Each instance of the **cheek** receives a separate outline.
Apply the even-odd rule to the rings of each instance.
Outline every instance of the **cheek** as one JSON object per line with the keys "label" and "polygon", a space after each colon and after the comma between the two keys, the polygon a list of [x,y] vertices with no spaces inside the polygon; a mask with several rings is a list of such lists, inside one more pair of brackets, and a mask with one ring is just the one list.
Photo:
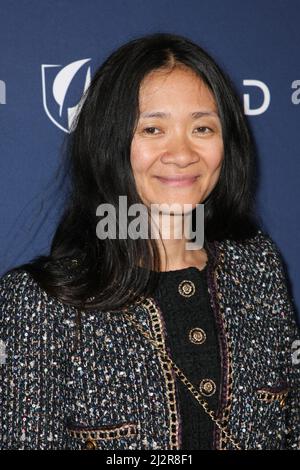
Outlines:
{"label": "cheek", "polygon": [[131,148],[131,154],[130,158],[132,169],[135,174],[140,174],[144,173],[151,167],[153,160],[153,154],[147,145],[143,145],[137,142],[133,142]]}
{"label": "cheek", "polygon": [[213,172],[220,170],[224,157],[223,145],[220,142],[220,145],[215,146],[208,151],[208,158],[206,159],[209,170]]}

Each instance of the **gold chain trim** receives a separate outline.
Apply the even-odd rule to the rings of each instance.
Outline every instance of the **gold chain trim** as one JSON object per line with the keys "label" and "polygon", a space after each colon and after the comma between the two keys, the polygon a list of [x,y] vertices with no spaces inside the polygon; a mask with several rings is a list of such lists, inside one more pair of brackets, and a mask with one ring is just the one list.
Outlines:
{"label": "gold chain trim", "polygon": [[68,433],[73,437],[79,438],[87,440],[95,440],[108,439],[108,440],[125,437],[136,435],[137,431],[137,424],[123,424],[118,427],[105,429],[106,428],[98,429],[100,428],[87,430],[85,429],[73,429],[69,428]]}
{"label": "gold chain trim", "polygon": [[[172,374],[172,367],[167,363],[160,358],[161,363],[165,379],[167,386],[168,405],[170,418],[170,449],[178,449],[178,428],[179,426],[177,416],[175,385],[174,380]],[[162,326],[160,318],[157,307],[149,300],[151,299],[146,299],[143,304],[148,312],[153,326],[156,343],[161,349],[165,350],[164,339],[162,332]]]}
{"label": "gold chain trim", "polygon": [[280,406],[284,408],[285,404],[286,398],[289,392],[289,389],[285,389],[279,392],[271,392],[270,390],[266,389],[261,389],[257,391],[258,397],[260,400],[269,403],[271,403],[275,401],[279,401]]}
{"label": "gold chain trim", "polygon": [[[226,386],[226,404],[222,411],[222,416],[220,419],[224,427],[228,426],[229,417],[232,403],[233,389],[233,380],[232,357],[232,347],[229,334],[228,332],[227,321],[222,301],[222,294],[217,288],[217,294],[219,301],[219,311],[222,317],[222,321],[223,327],[225,344],[226,348],[227,363]],[[227,441],[226,435],[221,432],[220,434],[219,441],[220,450],[225,450]],[[217,287],[218,283],[217,280],[219,276],[218,272],[214,270],[213,277],[214,286]],[[219,255],[219,262],[224,263],[225,259],[225,255],[221,252]]]}
{"label": "gold chain trim", "polygon": [[[131,314],[124,313],[124,315],[130,323],[134,325],[143,336],[151,343],[161,356],[163,363],[172,367],[176,374],[179,378],[189,390],[204,410],[210,417],[216,425],[221,431],[224,435],[226,439],[230,441],[237,450],[242,450],[240,446],[235,439],[228,430],[226,426],[216,417],[214,411],[210,409],[207,403],[199,392],[187,378],[185,375],[173,361],[169,356],[166,351],[159,346],[155,340],[153,340],[140,324],[140,323],[133,318]],[[143,304],[148,308],[150,306],[155,309],[156,309],[155,305],[150,298]]]}
{"label": "gold chain trim", "polygon": [[[231,345],[229,342],[229,338],[228,331],[226,325],[226,319],[224,322],[224,328],[226,337],[227,347],[228,366],[227,385],[227,404],[224,409],[223,412],[222,421],[226,427],[228,425],[229,417],[230,412],[231,408],[233,389],[233,381],[232,358],[232,352]],[[225,445],[227,441],[226,437],[221,436],[221,449],[225,449]]]}

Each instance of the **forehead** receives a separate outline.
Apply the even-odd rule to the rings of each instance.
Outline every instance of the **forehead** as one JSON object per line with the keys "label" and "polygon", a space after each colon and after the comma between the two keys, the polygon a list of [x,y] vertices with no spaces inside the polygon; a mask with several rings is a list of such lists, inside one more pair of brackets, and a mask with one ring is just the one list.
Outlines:
{"label": "forehead", "polygon": [[213,93],[200,77],[192,70],[186,67],[176,67],[175,69],[169,70],[160,69],[150,72],[142,81],[139,92],[139,97],[140,107],[144,107],[151,104],[158,105],[173,101],[175,104],[178,99],[178,104],[183,102],[188,103],[193,103],[211,105],[212,108],[216,109],[215,99]]}

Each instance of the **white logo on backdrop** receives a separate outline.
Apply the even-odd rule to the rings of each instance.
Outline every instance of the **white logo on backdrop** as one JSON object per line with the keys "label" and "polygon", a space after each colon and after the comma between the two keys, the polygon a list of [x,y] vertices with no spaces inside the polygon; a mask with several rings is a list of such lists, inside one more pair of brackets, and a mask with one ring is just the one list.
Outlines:
{"label": "white logo on backdrop", "polygon": [[[53,69],[62,66],[60,65],[56,65],[44,64],[41,66],[42,74],[43,105],[47,115],[56,126],[67,133],[71,132],[73,120],[77,111],[81,105],[80,100],[74,107],[68,107],[65,103],[67,95],[73,80],[79,71],[90,59],[83,59],[71,63],[59,70],[59,72],[53,77]],[[90,67],[87,67],[84,80],[82,94],[87,90],[91,82],[91,72]],[[67,127],[64,125],[67,119]]]}
{"label": "white logo on backdrop", "polygon": [[300,80],[294,80],[292,83],[291,87],[296,90],[296,91],[292,93],[291,100],[293,104],[298,105],[300,102]]}
{"label": "white logo on backdrop", "polygon": [[0,80],[0,104],[6,104],[6,85],[4,81]]}
{"label": "white logo on backdrop", "polygon": [[263,114],[268,108],[270,104],[270,98],[271,98],[269,89],[267,85],[263,82],[258,80],[243,80],[243,85],[253,87],[257,87],[261,90],[262,94],[262,99],[263,97],[262,104],[257,108],[251,108],[250,105],[250,96],[249,94],[245,94],[243,95],[244,99],[244,113],[247,115],[256,115]]}

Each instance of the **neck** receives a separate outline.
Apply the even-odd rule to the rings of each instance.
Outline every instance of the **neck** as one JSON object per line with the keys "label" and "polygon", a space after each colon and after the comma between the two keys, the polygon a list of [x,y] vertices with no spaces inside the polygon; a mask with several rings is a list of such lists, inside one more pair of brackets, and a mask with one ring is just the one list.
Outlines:
{"label": "neck", "polygon": [[[184,224],[191,226],[191,214],[185,214],[183,217],[182,214],[165,217],[165,214],[160,214],[159,219],[159,233],[161,237],[157,238],[159,252],[161,263],[161,270],[164,271],[183,269],[192,266],[196,267],[202,270],[207,262],[207,254],[203,247],[200,247],[196,249],[188,249],[189,241],[186,236]],[[156,224],[156,233],[158,233],[158,224]]]}

